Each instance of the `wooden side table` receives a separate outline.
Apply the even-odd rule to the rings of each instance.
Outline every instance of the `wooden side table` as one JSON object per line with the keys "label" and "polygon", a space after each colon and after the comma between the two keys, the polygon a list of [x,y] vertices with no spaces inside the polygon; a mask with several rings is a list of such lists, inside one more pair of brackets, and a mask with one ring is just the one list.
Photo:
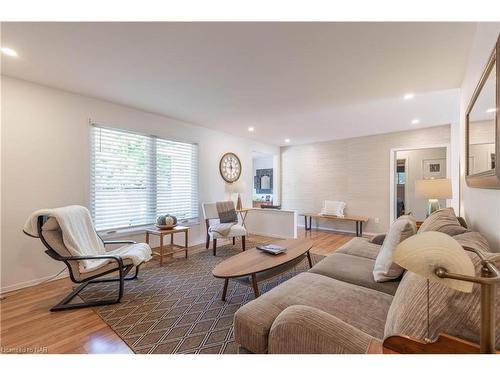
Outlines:
{"label": "wooden side table", "polygon": [[242,225],[246,230],[246,226],[245,222],[248,212],[252,209],[248,208],[243,208],[235,211],[238,213],[239,213],[240,216],[242,221]]}
{"label": "wooden side table", "polygon": [[[160,267],[163,263],[163,257],[169,255],[173,254],[180,251],[185,251],[185,258],[189,257],[188,256],[188,235],[189,227],[177,226],[172,229],[160,229],[155,227],[147,228],[146,231],[146,242],[149,246],[150,240],[150,235],[155,235],[159,236],[160,240],[159,252],[153,251],[153,255],[160,256]],[[174,243],[174,233],[180,233],[184,232],[185,236],[185,242],[184,246],[178,245]],[[166,252],[165,253],[164,238],[165,235],[170,235],[170,251]]]}

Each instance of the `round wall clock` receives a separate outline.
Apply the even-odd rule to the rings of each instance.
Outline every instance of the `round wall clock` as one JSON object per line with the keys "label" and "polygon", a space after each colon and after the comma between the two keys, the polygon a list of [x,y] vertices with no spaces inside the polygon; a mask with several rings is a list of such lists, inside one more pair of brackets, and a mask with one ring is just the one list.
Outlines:
{"label": "round wall clock", "polygon": [[238,180],[241,174],[241,164],[240,160],[236,154],[232,153],[227,153],[222,156],[220,161],[219,166],[220,173],[223,179],[228,183],[232,183]]}

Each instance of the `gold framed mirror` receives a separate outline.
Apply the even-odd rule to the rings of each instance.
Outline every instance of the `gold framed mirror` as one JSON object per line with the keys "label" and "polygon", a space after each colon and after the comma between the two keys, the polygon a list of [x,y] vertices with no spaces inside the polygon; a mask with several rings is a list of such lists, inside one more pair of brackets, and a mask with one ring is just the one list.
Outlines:
{"label": "gold framed mirror", "polygon": [[466,179],[468,187],[500,189],[500,131],[499,120],[500,100],[499,77],[500,71],[498,62],[500,58],[500,35],[472,97],[466,113]]}

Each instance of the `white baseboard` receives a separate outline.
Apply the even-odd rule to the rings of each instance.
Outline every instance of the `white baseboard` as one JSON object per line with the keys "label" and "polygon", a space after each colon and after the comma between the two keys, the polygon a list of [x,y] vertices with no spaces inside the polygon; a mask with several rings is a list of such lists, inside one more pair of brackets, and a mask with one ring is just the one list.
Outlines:
{"label": "white baseboard", "polygon": [[[325,231],[342,233],[351,234],[356,234],[355,231],[352,231],[340,229],[335,229],[326,227],[318,226],[314,226],[313,224],[312,229],[316,229]],[[372,236],[376,234],[378,233],[376,233],[363,231],[363,236],[367,235]],[[299,224],[298,227],[303,228],[305,228],[305,226]]]}
{"label": "white baseboard", "polygon": [[41,278],[26,281],[18,283],[3,287],[1,287],[0,292],[0,296],[2,296],[6,293],[22,289],[40,284],[49,280],[56,280],[69,277],[67,270],[63,270],[65,271],[58,275],[53,275]]}
{"label": "white baseboard", "polygon": [[[248,235],[254,235],[266,237],[271,237],[279,239],[286,239],[286,238],[280,235],[267,233],[262,233],[254,231],[250,232],[248,232]],[[292,238],[291,236],[290,238]]]}

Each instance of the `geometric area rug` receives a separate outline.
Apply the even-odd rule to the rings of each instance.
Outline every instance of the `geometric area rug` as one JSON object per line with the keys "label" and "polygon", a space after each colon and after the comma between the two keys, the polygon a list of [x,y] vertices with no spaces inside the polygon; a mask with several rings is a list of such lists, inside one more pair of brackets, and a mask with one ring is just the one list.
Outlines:
{"label": "geometric area rug", "polygon": [[[93,308],[97,313],[125,342],[136,353],[172,354],[176,353],[193,354],[237,354],[237,345],[234,341],[233,330],[233,317],[238,308],[254,298],[253,289],[230,280],[225,303],[221,299],[224,280],[214,278],[211,273],[216,264],[242,251],[238,242],[234,247],[230,244],[218,247],[216,258],[208,251],[190,254],[188,259],[178,258],[169,263],[140,270],[139,279],[125,282],[124,295],[120,304],[111,305]],[[86,301],[110,297],[117,294],[117,283],[91,284],[80,296]],[[264,293],[301,272],[309,269],[306,259],[295,267],[284,273],[259,284],[260,293]],[[324,257],[311,253],[314,265]],[[247,248],[254,247],[258,244],[247,241]]]}

